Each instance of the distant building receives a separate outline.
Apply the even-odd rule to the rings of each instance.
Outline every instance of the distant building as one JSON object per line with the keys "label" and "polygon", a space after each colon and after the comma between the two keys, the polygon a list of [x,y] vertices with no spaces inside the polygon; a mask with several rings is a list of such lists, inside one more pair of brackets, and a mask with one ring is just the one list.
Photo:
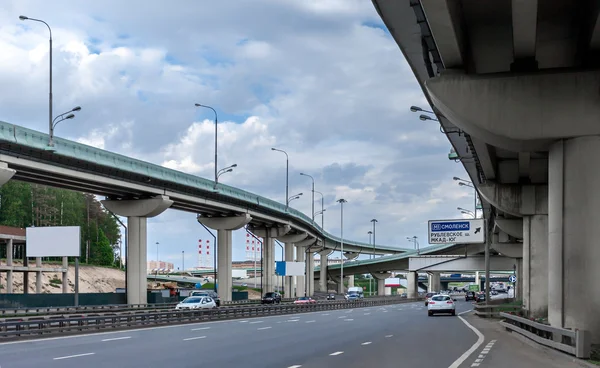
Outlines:
{"label": "distant building", "polygon": [[173,270],[174,268],[174,264],[169,262],[151,260],[147,262],[147,272],[149,273],[156,272],[157,268],[159,270],[162,270],[158,272],[163,272],[169,270]]}

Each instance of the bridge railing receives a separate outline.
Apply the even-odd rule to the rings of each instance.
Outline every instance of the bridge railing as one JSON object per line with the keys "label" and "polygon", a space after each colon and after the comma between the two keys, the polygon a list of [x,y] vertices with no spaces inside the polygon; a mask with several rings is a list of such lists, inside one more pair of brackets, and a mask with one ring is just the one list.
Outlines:
{"label": "bridge railing", "polygon": [[572,330],[554,327],[529,320],[525,318],[502,312],[499,315],[505,319],[499,323],[507,329],[520,334],[542,345],[556,349],[575,356],[578,358],[589,359],[591,352],[591,336],[590,331],[584,330]]}
{"label": "bridge railing", "polygon": [[59,316],[52,318],[29,320],[6,321],[0,323],[0,341],[7,341],[24,338],[41,337],[60,334],[75,334],[88,333],[92,331],[111,331],[161,325],[196,323],[205,321],[224,320],[322,311],[366,307],[413,302],[417,299],[404,299],[390,297],[386,298],[363,300],[350,302],[346,301],[323,302],[307,304],[285,304],[246,306],[223,308],[188,310],[170,310],[146,312],[92,316],[71,316],[67,317]]}

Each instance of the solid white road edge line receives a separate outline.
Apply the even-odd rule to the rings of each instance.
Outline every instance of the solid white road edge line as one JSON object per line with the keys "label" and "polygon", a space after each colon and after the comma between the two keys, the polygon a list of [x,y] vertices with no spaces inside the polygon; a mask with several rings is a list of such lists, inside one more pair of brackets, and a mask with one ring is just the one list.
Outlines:
{"label": "solid white road edge line", "polygon": [[[178,328],[183,328],[200,325],[230,323],[239,323],[240,320],[233,319],[231,320],[227,320],[211,321],[192,323],[181,324],[164,326],[144,327],[119,331],[99,332],[94,332],[82,334],[65,336],[60,336],[37,339],[4,342],[0,342],[0,346],[18,344],[35,343],[58,340],[78,338],[98,336],[114,334],[119,334],[137,332],[149,331],[161,329]],[[290,315],[275,315],[271,316],[254,317],[256,318],[267,319],[284,317],[285,318],[290,318]],[[304,315],[308,315],[322,313],[322,311],[317,311],[315,312],[311,312],[301,313]],[[372,309],[379,307],[377,306],[372,306],[370,307],[366,307],[358,308],[359,310]],[[404,304],[413,304],[418,302],[411,302],[409,303],[401,303]],[[337,310],[341,312],[345,312],[345,310]]]}
{"label": "solid white road edge line", "polygon": [[462,317],[458,316],[459,319],[478,336],[478,340],[474,344],[453,363],[448,368],[457,368],[476,350],[483,344],[484,340],[484,335],[478,330],[469,323]]}

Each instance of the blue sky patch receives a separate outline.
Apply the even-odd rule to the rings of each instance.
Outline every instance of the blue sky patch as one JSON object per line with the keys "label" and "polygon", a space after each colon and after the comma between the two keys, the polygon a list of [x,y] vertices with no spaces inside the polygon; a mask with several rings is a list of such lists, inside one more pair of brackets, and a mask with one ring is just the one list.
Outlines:
{"label": "blue sky patch", "polygon": [[366,21],[362,23],[362,26],[373,28],[375,28],[383,30],[385,33],[389,35],[390,33],[389,31],[382,22],[378,22]]}

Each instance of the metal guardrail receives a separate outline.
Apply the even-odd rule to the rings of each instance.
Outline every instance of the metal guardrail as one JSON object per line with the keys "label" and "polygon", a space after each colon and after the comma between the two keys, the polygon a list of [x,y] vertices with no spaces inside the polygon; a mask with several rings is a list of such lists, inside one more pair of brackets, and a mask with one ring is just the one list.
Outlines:
{"label": "metal guardrail", "polygon": [[382,299],[357,301],[349,302],[329,302],[309,304],[284,304],[219,308],[203,310],[179,310],[157,311],[145,313],[135,313],[124,315],[108,315],[79,317],[73,316],[52,318],[40,320],[16,321],[8,321],[0,323],[0,341],[7,341],[29,337],[41,337],[59,334],[78,334],[93,331],[100,331],[128,329],[157,325],[194,323],[208,321],[235,319],[288,314],[364,307],[412,302],[420,299],[384,298]]}
{"label": "metal guardrail", "polygon": [[[110,305],[75,307],[51,308],[35,308],[36,312],[31,312],[30,308],[15,310],[13,309],[4,311],[27,311],[23,313],[7,314],[9,313],[0,314],[0,322],[21,321],[33,321],[46,320],[71,316],[84,317],[91,316],[112,315],[110,316],[156,312],[167,310],[173,310],[178,303],[165,303],[163,304]],[[222,302],[221,308],[233,308],[246,305],[262,305],[261,300],[247,300],[243,301],[236,301]],[[283,298],[281,303],[288,304],[296,300],[295,298]],[[320,303],[326,303],[335,302],[335,300],[319,300]],[[375,299],[389,298],[391,297],[372,297],[371,299]]]}
{"label": "metal guardrail", "polygon": [[505,319],[499,323],[508,330],[516,332],[542,345],[549,347],[574,355],[578,358],[589,359],[591,352],[591,335],[590,331],[584,330],[571,330],[549,326],[514,315],[502,312],[499,315]]}
{"label": "metal guardrail", "polygon": [[[53,307],[39,307],[17,308],[12,308],[0,309],[0,317],[12,317],[22,315],[34,315],[55,314],[60,313],[64,314],[69,312],[73,313],[90,312],[111,311],[129,309],[157,309],[174,307],[177,303],[158,303],[154,304],[118,304],[96,305],[81,306]],[[222,306],[223,305],[260,304],[261,300],[259,299],[254,300],[248,299],[249,300],[227,301],[221,301]],[[283,298],[282,302],[290,302],[296,300],[293,298]]]}
{"label": "metal guardrail", "polygon": [[493,318],[499,318],[501,312],[517,312],[521,310],[523,306],[519,305],[493,304],[475,304],[473,308],[475,315],[482,317]]}

